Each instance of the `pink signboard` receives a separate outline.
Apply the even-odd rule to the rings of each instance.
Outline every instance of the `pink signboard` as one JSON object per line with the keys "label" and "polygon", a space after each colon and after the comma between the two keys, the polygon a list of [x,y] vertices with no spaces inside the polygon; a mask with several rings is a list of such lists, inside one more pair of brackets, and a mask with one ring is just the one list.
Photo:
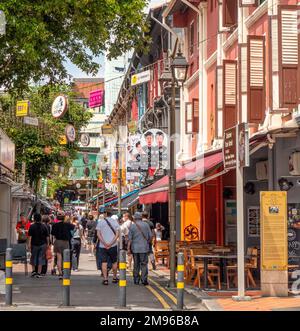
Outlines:
{"label": "pink signboard", "polygon": [[92,108],[98,107],[102,106],[103,102],[104,90],[96,90],[91,92],[90,91],[89,103],[89,107]]}

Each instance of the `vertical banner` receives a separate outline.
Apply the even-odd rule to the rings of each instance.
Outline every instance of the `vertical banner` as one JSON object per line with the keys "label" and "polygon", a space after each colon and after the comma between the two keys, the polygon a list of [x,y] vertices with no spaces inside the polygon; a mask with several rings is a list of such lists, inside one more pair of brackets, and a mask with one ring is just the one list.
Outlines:
{"label": "vertical banner", "polygon": [[265,192],[262,192],[260,197],[261,201],[261,266],[263,271],[286,271],[288,266],[288,251],[287,228],[287,192],[283,191],[269,191]]}

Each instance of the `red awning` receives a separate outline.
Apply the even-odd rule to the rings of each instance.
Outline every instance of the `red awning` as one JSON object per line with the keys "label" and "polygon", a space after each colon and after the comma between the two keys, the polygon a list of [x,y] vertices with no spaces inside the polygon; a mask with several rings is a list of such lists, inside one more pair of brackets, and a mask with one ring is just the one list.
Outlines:
{"label": "red awning", "polygon": [[[187,182],[196,176],[205,176],[209,172],[219,166],[223,164],[223,158],[222,151],[219,151],[212,154],[202,157],[195,161],[189,163],[180,168],[176,169],[176,184],[177,182],[176,199],[179,200],[185,200],[187,196]],[[140,204],[145,204],[164,203],[168,201],[168,190],[169,180],[168,176],[164,176],[164,177],[154,183],[148,187],[142,190],[139,195],[139,200]]]}

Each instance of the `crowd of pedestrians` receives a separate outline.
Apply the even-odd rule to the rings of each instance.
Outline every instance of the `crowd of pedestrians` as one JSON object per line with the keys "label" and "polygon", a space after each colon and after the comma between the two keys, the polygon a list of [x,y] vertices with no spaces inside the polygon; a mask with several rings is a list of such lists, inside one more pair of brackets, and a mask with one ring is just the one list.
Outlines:
{"label": "crowd of pedestrians", "polygon": [[63,258],[64,250],[71,249],[71,265],[74,272],[79,270],[80,253],[83,247],[88,251],[90,257],[96,256],[96,267],[101,273],[103,286],[109,284],[109,274],[112,270],[112,283],[118,284],[118,258],[120,249],[127,250],[127,265],[129,270],[133,270],[133,276],[134,284],[148,285],[148,263],[151,263],[152,269],[156,269],[153,246],[157,240],[161,240],[164,229],[158,222],[155,227],[147,212],[137,212],[132,216],[128,211],[121,217],[112,214],[105,210],[97,216],[92,213],[82,215],[77,212],[67,214],[60,210],[52,215],[43,215],[35,213],[32,221],[27,220],[24,214],[22,213],[16,227],[17,238],[18,244],[26,244],[27,248],[30,253],[30,263],[32,267],[31,277],[40,278],[46,275],[48,271],[48,265],[51,265],[51,275],[57,275],[59,279],[63,279]]}

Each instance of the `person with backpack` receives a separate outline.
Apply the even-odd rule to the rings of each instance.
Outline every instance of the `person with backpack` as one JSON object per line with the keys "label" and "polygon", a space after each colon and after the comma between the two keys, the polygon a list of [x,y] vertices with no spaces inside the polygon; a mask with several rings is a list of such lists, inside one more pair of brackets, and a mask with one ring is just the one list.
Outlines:
{"label": "person with backpack", "polygon": [[[42,266],[46,264],[46,251],[50,243],[48,230],[45,224],[42,223],[42,218],[40,214],[36,213],[34,216],[34,223],[30,227],[28,233],[28,247],[31,252],[31,257],[32,273],[30,277],[41,278]],[[37,273],[35,270],[37,265]]]}
{"label": "person with backpack", "polygon": [[83,228],[81,224],[79,224],[79,223],[76,216],[72,218],[72,223],[74,226],[73,236],[71,240],[72,254],[72,270],[76,272],[78,271],[79,264],[79,260],[81,249],[81,244],[83,236]]}
{"label": "person with backpack", "polygon": [[112,262],[113,278],[112,283],[118,283],[119,279],[117,277],[117,271],[118,267],[117,263],[118,257],[118,247],[119,231],[120,227],[118,221],[110,216],[108,212],[103,219],[98,222],[97,229],[97,234],[99,241],[99,256],[101,260],[102,264],[102,273],[104,278],[103,285],[108,285],[108,261],[110,258],[111,264]]}
{"label": "person with backpack", "polygon": [[93,240],[96,230],[97,224],[94,218],[93,214],[90,213],[88,216],[88,220],[86,225],[87,233],[87,250],[91,251],[90,252],[89,256],[91,257],[94,256],[94,249]]}
{"label": "person with backpack", "polygon": [[140,212],[136,212],[133,217],[134,221],[131,225],[129,229],[128,240],[129,238],[128,248],[128,252],[132,252],[133,256],[134,264],[133,279],[134,277],[134,284],[138,285],[141,281],[143,285],[148,286],[148,261],[149,247],[152,237],[152,233],[150,227],[146,222],[142,221],[142,215]]}

